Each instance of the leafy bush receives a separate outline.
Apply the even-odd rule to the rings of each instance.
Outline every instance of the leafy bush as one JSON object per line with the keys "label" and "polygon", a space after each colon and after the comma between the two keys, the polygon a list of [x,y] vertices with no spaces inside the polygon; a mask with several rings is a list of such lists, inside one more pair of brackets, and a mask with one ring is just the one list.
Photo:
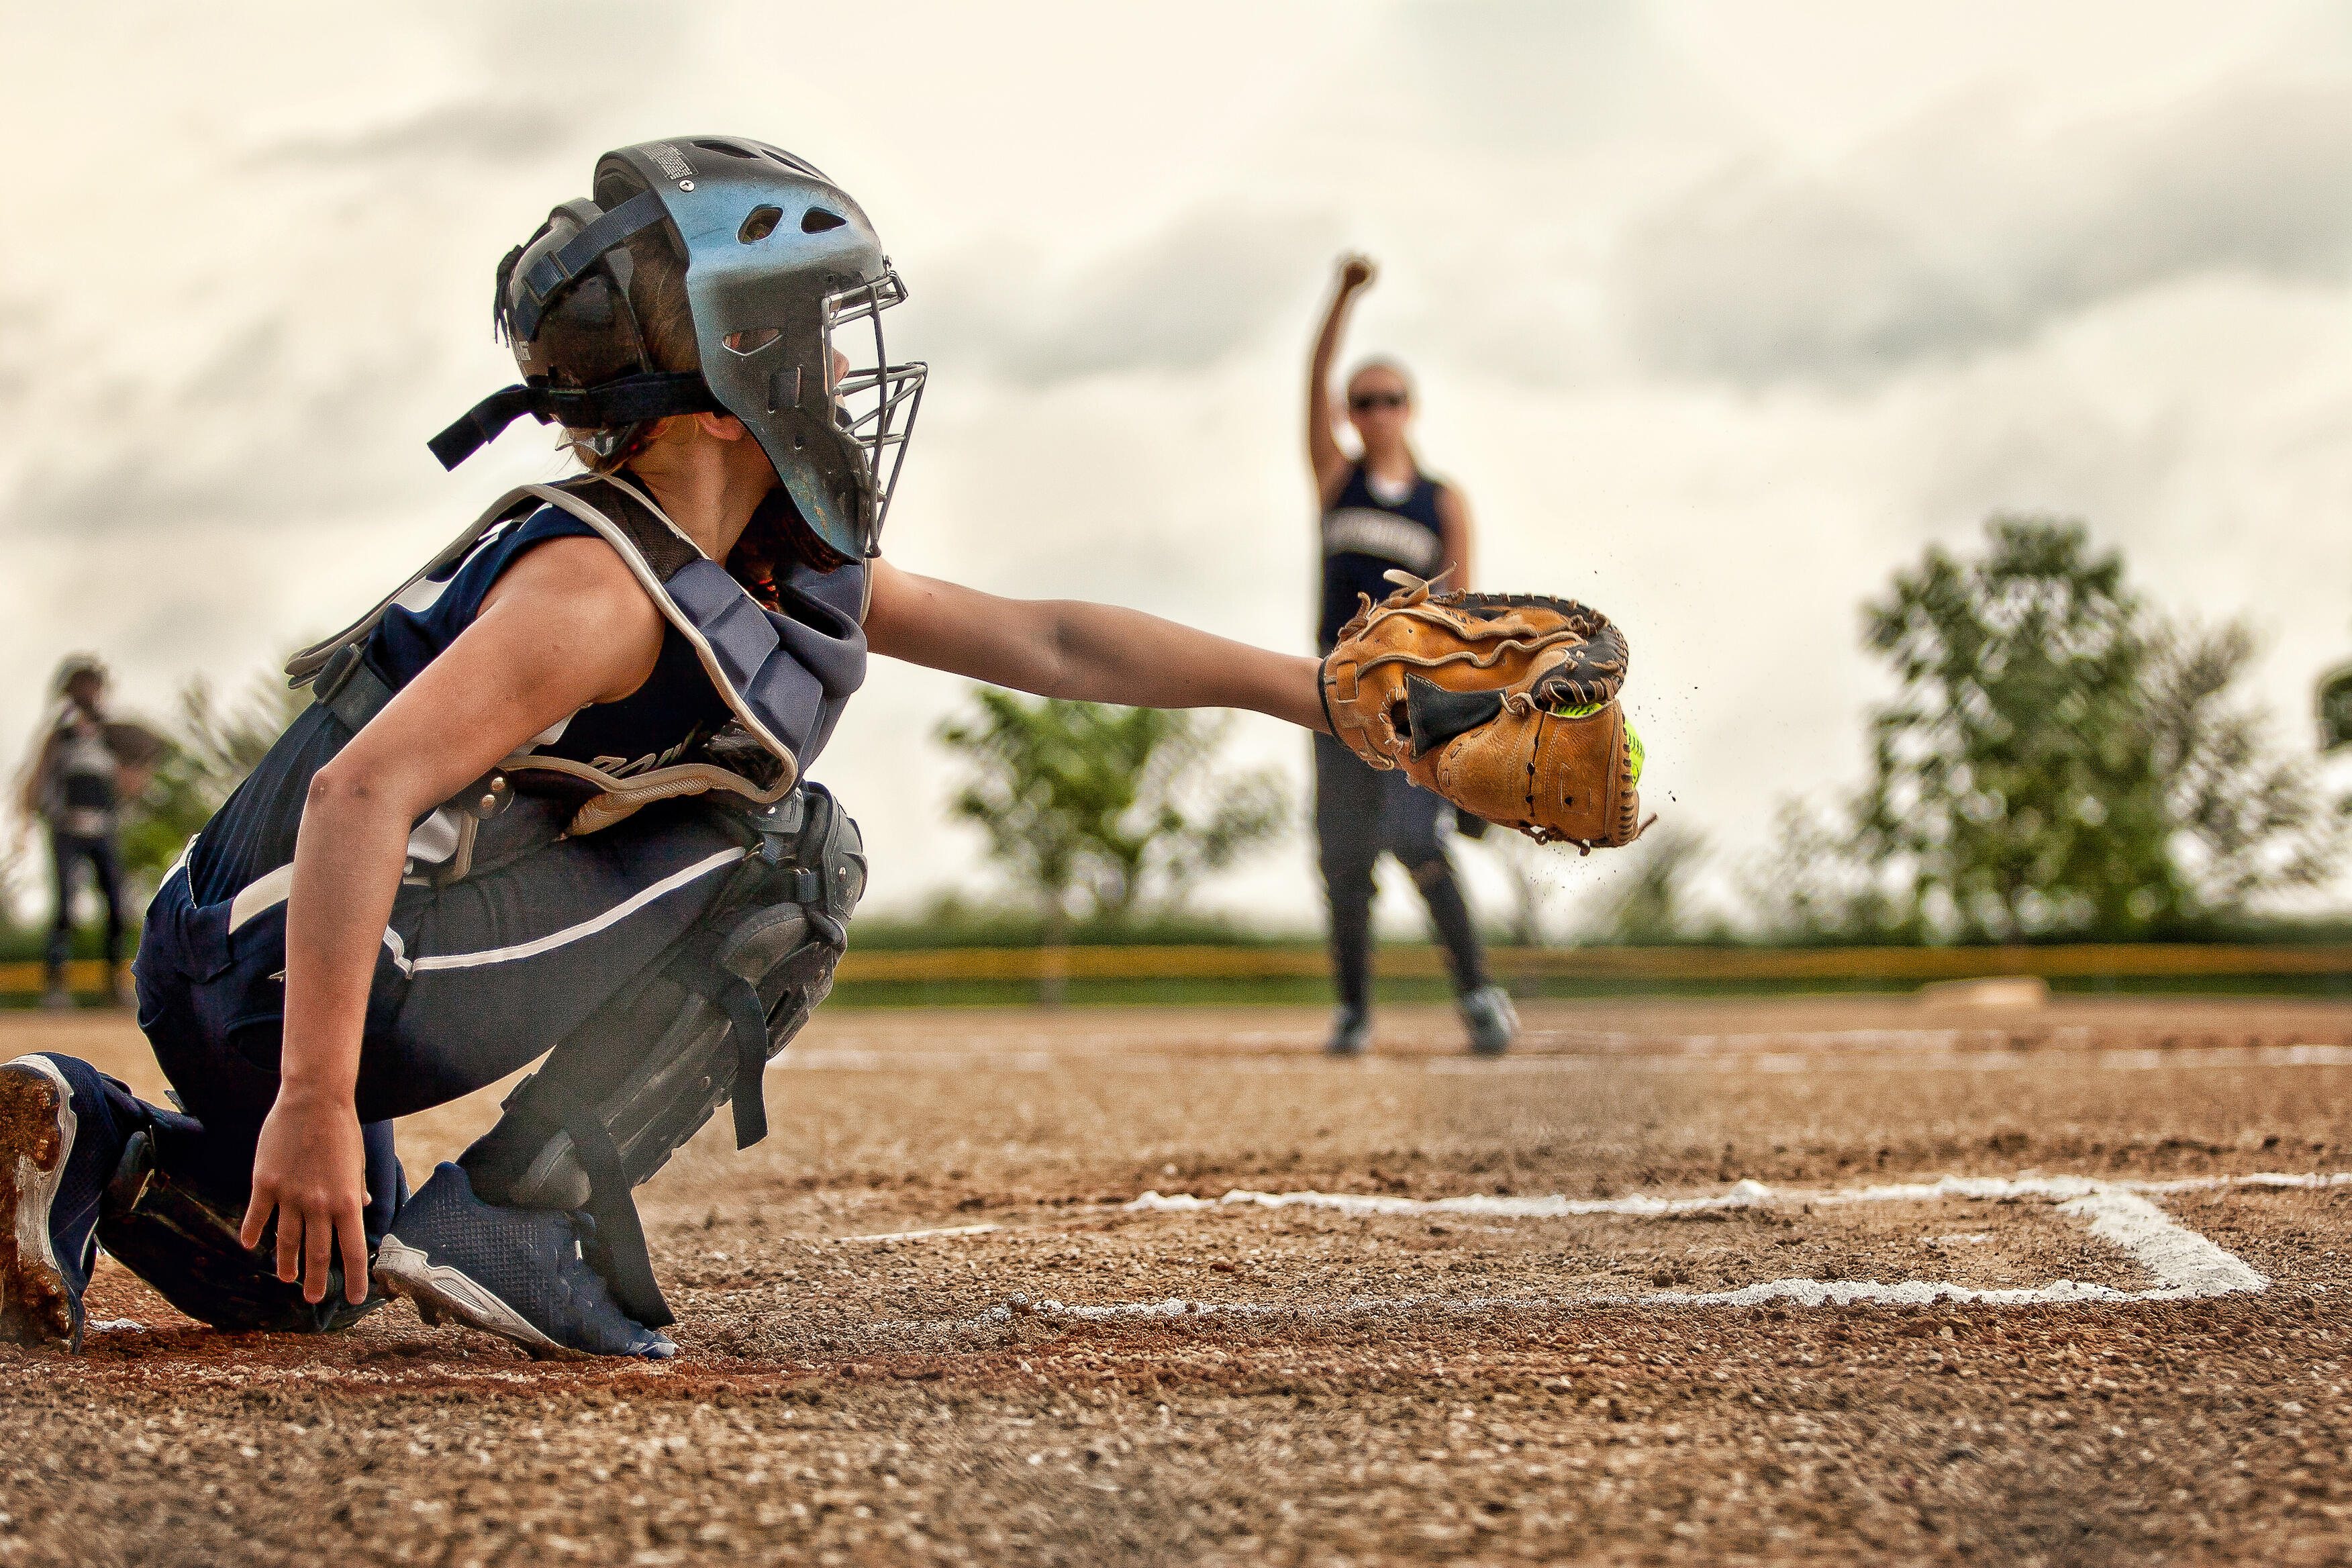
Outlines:
{"label": "leafy bush", "polygon": [[1854,799],[1826,810],[1796,803],[1783,809],[1779,853],[1751,889],[1773,930],[1791,939],[1992,942],[2189,935],[2241,917],[2261,894],[2322,882],[2342,858],[2347,807],[2322,799],[2309,761],[2268,752],[2265,714],[2233,693],[2254,652],[2242,626],[2201,631],[2164,622],[2128,589],[2118,553],[2095,553],[2081,524],[2042,519],[1994,518],[1983,556],[1965,561],[1935,547],[1865,611],[1865,645],[1891,664],[1900,689],[1871,717],[1871,779]]}

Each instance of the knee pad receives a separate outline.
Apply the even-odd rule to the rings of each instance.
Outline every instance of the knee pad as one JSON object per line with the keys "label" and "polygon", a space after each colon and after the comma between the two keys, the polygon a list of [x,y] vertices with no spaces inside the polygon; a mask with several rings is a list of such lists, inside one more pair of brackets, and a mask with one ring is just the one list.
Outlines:
{"label": "knee pad", "polygon": [[1453,868],[1449,859],[1441,852],[1430,858],[1406,863],[1407,871],[1418,888],[1425,892],[1442,886],[1453,879]]}
{"label": "knee pad", "polygon": [[730,1099],[738,1148],[758,1142],[767,1132],[762,1090],[765,1066],[797,1033],[831,989],[834,971],[845,948],[846,923],[866,884],[866,863],[857,827],[827,792],[811,784],[761,814],[740,814],[757,837],[751,854],[696,926],[648,969],[648,977],[600,1009],[508,1098],[502,1120],[460,1160],[481,1197],[508,1206],[588,1210],[597,1222],[603,1271],[627,1314],[652,1328],[674,1322],[655,1282],[630,1189],[648,1179]]}
{"label": "knee pad", "polygon": [[100,1247],[159,1292],[175,1309],[215,1328],[229,1331],[329,1332],[343,1329],[384,1303],[372,1285],[368,1300],[355,1306],[344,1298],[345,1279],[339,1255],[330,1270],[326,1296],[316,1305],[304,1300],[300,1286],[278,1280],[271,1255],[247,1249],[238,1239],[243,1213],[232,1214],[188,1184],[175,1179],[159,1163],[150,1132],[134,1133],[101,1196],[96,1232]]}

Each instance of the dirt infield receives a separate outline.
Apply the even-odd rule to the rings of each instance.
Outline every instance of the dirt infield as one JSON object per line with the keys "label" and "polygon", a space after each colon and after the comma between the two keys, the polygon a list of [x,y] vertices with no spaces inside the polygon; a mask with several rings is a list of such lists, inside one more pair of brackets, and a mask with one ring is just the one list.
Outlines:
{"label": "dirt infield", "polygon": [[[1467,1061],[1444,1011],[1390,1008],[1372,1059],[1321,1060],[1319,1011],[1292,1008],[841,1013],[819,1019],[768,1080],[772,1138],[740,1156],[717,1126],[646,1190],[645,1208],[685,1353],[666,1367],[534,1363],[498,1342],[389,1309],[333,1339],[210,1335],[103,1263],[86,1354],[0,1350],[0,1563],[684,1563],[2142,1562],[2351,1561],[2352,1005],[2159,1000],[1985,1009],[1857,999],[1532,1005],[1527,1049],[1499,1063]],[[137,1033],[118,1016],[0,1017],[0,1050],[70,1049],[156,1093]],[[497,1090],[402,1124],[412,1180],[488,1123]]]}

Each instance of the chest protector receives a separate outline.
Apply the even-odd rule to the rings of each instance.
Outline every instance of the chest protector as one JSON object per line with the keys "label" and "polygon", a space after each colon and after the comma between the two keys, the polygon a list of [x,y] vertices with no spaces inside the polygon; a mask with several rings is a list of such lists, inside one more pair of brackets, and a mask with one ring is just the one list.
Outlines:
{"label": "chest protector", "polygon": [[392,699],[393,689],[364,658],[371,639],[391,607],[416,584],[455,567],[493,527],[548,505],[567,512],[611,544],[667,622],[689,643],[732,721],[686,760],[620,778],[588,763],[523,749],[504,759],[494,773],[451,804],[463,838],[450,869],[461,877],[471,856],[472,824],[501,812],[509,789],[577,800],[564,831],[579,836],[612,825],[653,801],[707,793],[732,795],[758,806],[782,799],[825,742],[865,672],[866,645],[860,623],[871,586],[862,560],[824,574],[800,567],[776,584],[782,610],[769,610],[675,526],[640,489],[620,478],[583,476],[558,483],[524,485],[503,496],[414,574],[352,626],[296,655],[286,667],[291,686],[308,685],[355,733]]}

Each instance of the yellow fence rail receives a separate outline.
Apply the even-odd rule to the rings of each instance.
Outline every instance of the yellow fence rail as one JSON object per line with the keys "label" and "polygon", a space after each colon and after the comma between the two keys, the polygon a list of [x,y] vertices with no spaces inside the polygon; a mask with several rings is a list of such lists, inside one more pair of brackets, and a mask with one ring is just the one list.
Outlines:
{"label": "yellow fence rail", "polygon": [[[1664,947],[1648,948],[1491,949],[1490,967],[1512,978],[1679,982],[1777,983],[1875,981],[1911,984],[1998,975],[2031,974],[2050,978],[2278,978],[2352,974],[2352,945],[2157,944],[2086,944],[2030,947],[1872,947],[1811,949]],[[1328,973],[1328,956],[1318,947],[1090,946],[1055,952],[1034,947],[851,951],[837,973],[841,982],[945,983],[1043,979],[1235,980],[1316,977]],[[1444,973],[1441,953],[1433,947],[1402,946],[1381,949],[1375,964],[1384,977],[1434,978]],[[0,963],[0,995],[37,994],[44,974],[38,963]],[[68,967],[68,984],[79,993],[96,992],[105,984],[100,963],[79,960]]]}
{"label": "yellow fence rail", "polygon": [[[2050,947],[1769,949],[1660,948],[1490,949],[1492,969],[1511,977],[1643,981],[1835,981],[1862,979],[1914,982],[2031,973],[2049,978],[2125,977],[2282,977],[2352,973],[2352,946],[2105,944]],[[1328,959],[1319,948],[1098,946],[1072,948],[1058,956],[1038,948],[850,952],[838,973],[843,981],[1031,980],[1057,972],[1066,978],[1169,979],[1249,979],[1317,976],[1328,973]],[[1437,977],[1444,973],[1442,955],[1433,947],[1394,947],[1378,952],[1377,969],[1387,977]]]}

